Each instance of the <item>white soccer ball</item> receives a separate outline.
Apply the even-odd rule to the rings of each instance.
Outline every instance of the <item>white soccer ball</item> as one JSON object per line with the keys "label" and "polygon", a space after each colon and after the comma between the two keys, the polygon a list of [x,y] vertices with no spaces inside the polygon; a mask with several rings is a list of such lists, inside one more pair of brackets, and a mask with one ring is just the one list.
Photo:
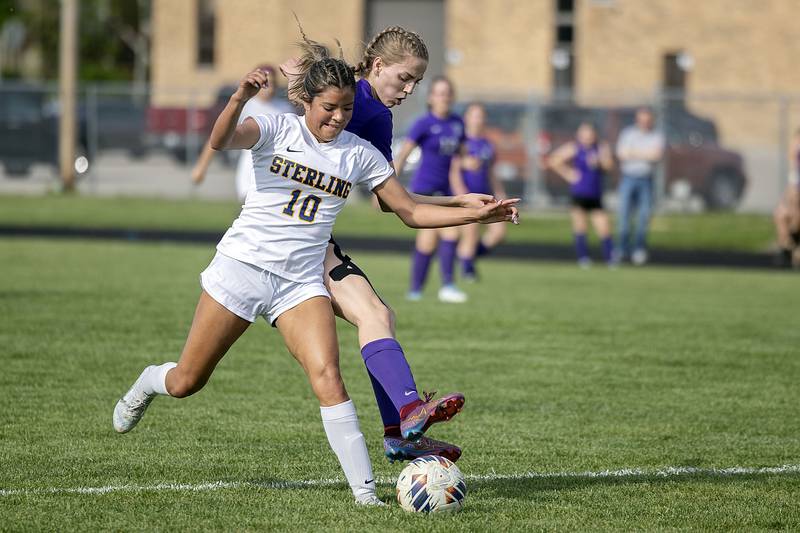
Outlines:
{"label": "white soccer ball", "polygon": [[467,490],[463,474],[454,463],[445,458],[430,455],[418,458],[407,465],[400,474],[396,485],[398,502],[405,511],[412,512],[421,512],[426,513],[459,511],[462,507]]}

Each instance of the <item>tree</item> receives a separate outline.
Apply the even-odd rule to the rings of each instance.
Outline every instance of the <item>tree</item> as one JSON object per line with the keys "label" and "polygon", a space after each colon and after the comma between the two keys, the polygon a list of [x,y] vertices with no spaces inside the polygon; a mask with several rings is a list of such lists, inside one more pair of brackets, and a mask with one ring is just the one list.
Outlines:
{"label": "tree", "polygon": [[[130,80],[136,83],[147,82],[149,61],[151,0],[81,0],[81,12],[79,34],[79,53],[80,63],[78,76],[81,81],[116,80]],[[41,57],[41,69],[35,77],[42,79],[52,79],[57,76],[59,12],[57,0],[0,0],[0,36],[4,27],[21,22],[25,32],[25,48],[37,49]],[[17,72],[7,73],[17,77],[21,75],[17,65]]]}

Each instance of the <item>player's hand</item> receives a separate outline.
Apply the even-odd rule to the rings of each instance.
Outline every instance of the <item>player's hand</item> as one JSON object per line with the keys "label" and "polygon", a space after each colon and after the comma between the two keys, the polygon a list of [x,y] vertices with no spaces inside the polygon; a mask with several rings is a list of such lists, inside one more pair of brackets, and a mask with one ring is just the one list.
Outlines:
{"label": "player's hand", "polygon": [[519,224],[519,214],[516,206],[520,200],[518,197],[513,199],[508,199],[488,204],[479,209],[478,218],[478,223],[487,224],[498,222],[511,222],[515,224]]}
{"label": "player's hand", "polygon": [[248,100],[255,96],[261,89],[267,87],[269,83],[269,76],[266,72],[259,69],[256,69],[247,74],[240,82],[235,95],[237,95],[244,101]]}
{"label": "player's hand", "polygon": [[456,195],[454,198],[454,202],[458,207],[473,208],[480,208],[488,204],[498,202],[492,195],[476,193],[465,193],[467,194]]}
{"label": "player's hand", "polygon": [[566,175],[565,177],[569,184],[574,184],[581,180],[580,179],[580,175],[576,170],[572,169],[570,169],[570,170]]}

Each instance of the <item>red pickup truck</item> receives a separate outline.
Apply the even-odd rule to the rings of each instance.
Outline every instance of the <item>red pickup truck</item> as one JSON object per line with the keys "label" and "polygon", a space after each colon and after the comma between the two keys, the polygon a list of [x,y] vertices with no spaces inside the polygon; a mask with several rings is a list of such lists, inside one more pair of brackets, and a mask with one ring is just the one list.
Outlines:
{"label": "red pickup truck", "polygon": [[[177,160],[183,163],[193,162],[196,158],[209,136],[215,120],[235,90],[235,86],[231,85],[220,88],[212,105],[206,108],[198,107],[193,108],[181,107],[164,107],[150,106],[147,111],[147,136],[148,146],[165,149]],[[222,158],[227,164],[232,164],[234,159],[225,151]]]}

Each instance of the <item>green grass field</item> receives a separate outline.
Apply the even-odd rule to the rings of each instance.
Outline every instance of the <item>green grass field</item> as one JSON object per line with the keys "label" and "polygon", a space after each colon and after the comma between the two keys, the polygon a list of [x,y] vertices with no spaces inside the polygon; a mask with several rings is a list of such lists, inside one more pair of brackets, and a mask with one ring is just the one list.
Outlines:
{"label": "green grass field", "polygon": [[[470,306],[448,306],[435,302],[433,286],[419,304],[403,301],[408,265],[404,256],[357,254],[356,258],[398,313],[398,332],[420,388],[465,392],[466,409],[449,424],[433,426],[429,434],[463,446],[460,468],[469,478],[465,510],[454,516],[407,515],[393,501],[393,483],[402,467],[382,459],[380,422],[352,328],[340,324],[341,363],[348,389],[357,406],[387,509],[356,508],[344,483],[301,483],[343,478],[323,433],[318,408],[299,366],[288,355],[277,332],[262,322],[253,326],[228,354],[203,392],[184,400],[158,398],[133,433],[118,436],[111,428],[111,408],[146,364],[175,359],[183,343],[199,290],[198,275],[213,255],[213,246],[2,238],[0,290],[0,392],[0,530],[159,530],[434,531],[651,529],[799,529],[800,518],[800,411],[796,276],[778,273],[654,268],[582,271],[571,265],[491,261],[481,264],[484,282],[468,287]],[[711,469],[782,467],[765,473],[752,470],[715,472]],[[640,470],[615,476],[590,474],[636,468]],[[669,474],[668,467],[692,467],[698,470]],[[203,483],[227,482],[213,490]]]}
{"label": "green grass field", "polygon": [[[56,195],[32,197],[0,195],[0,225],[51,226],[77,228],[93,227],[114,228],[224,231],[239,212],[239,205],[233,202],[198,200],[174,200],[131,198],[100,198]],[[771,217],[767,215],[721,213],[656,215],[651,225],[650,244],[657,248],[680,249],[697,249],[763,252],[772,248],[775,238]],[[414,232],[402,224],[394,215],[377,212],[368,202],[353,201],[338,218],[336,228],[337,234],[373,237],[377,235],[413,239]],[[522,224],[508,232],[508,243],[556,243],[571,244],[570,224],[566,211],[545,212],[523,209]]]}

